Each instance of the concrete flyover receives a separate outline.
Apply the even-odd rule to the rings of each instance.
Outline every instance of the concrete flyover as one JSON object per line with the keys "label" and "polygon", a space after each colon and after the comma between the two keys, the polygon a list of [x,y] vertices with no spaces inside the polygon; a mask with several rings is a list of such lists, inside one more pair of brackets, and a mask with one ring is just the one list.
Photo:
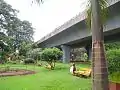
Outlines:
{"label": "concrete flyover", "polygon": [[[54,31],[49,34],[38,41],[36,43],[38,46],[42,48],[57,47],[61,48],[63,51],[63,61],[64,63],[69,62],[70,58],[70,49],[72,48],[81,47],[85,46],[88,51],[90,55],[91,51],[91,46],[90,48],[91,40],[91,29],[90,31],[86,24],[86,21],[87,15],[85,10],[83,13],[81,13],[70,20],[54,30]],[[104,36],[105,42],[110,41],[114,41],[120,40],[120,8],[120,0],[109,0],[109,7],[108,5],[109,15],[107,21],[105,22],[103,26],[104,32]]]}

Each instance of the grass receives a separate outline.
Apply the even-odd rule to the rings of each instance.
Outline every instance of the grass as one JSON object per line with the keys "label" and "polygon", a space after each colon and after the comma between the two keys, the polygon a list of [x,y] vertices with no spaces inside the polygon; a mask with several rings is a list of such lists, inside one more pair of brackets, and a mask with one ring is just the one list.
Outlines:
{"label": "grass", "polygon": [[[47,69],[43,67],[39,67],[30,65],[9,65],[12,67],[17,68],[28,69],[37,71],[37,73],[32,75],[20,76],[5,77],[1,77],[0,80],[0,90],[90,90],[91,84],[91,80],[89,79],[81,78],[74,76],[73,76],[69,73],[69,69],[70,65],[66,64],[62,64],[58,63],[57,62],[55,70],[51,70],[53,71]],[[89,67],[89,65],[84,65],[81,64],[77,65],[77,67]]]}

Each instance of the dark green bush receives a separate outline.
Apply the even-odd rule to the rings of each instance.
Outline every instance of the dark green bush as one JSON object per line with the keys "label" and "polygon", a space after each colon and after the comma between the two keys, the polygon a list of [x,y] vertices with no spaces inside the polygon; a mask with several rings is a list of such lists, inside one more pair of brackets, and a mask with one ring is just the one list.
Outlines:
{"label": "dark green bush", "polygon": [[35,63],[34,59],[30,58],[26,58],[25,60],[24,58],[24,64],[34,64]]}
{"label": "dark green bush", "polygon": [[120,49],[114,49],[107,51],[106,54],[108,62],[108,67],[109,73],[111,73],[115,72],[120,71]]}
{"label": "dark green bush", "polygon": [[58,60],[62,55],[63,54],[61,50],[57,48],[48,48],[44,49],[41,53],[41,59],[47,61]]}
{"label": "dark green bush", "polygon": [[120,72],[116,72],[112,73],[109,77],[110,81],[117,83],[120,83]]}
{"label": "dark green bush", "polygon": [[106,51],[113,49],[120,49],[120,42],[113,42],[111,43],[105,43],[105,47]]}

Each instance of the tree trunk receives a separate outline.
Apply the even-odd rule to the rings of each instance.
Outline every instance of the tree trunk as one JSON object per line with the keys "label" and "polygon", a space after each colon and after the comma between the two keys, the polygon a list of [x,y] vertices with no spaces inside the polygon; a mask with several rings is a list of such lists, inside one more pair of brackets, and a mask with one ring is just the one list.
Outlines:
{"label": "tree trunk", "polygon": [[55,69],[55,60],[53,60],[53,66]]}
{"label": "tree trunk", "polygon": [[53,62],[51,61],[47,63],[51,66],[51,70],[54,70]]}
{"label": "tree trunk", "polygon": [[106,60],[105,58],[104,45],[103,27],[100,20],[101,20],[100,17],[100,7],[98,2],[100,1],[98,0],[91,0],[92,10],[91,24],[92,34],[92,90],[109,90],[108,83],[108,72]]}

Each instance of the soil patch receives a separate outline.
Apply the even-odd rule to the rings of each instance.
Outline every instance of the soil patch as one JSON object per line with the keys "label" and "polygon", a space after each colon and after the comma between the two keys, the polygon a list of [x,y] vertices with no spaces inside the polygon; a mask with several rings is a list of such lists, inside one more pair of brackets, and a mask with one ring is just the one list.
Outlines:
{"label": "soil patch", "polygon": [[24,75],[33,74],[37,73],[34,71],[22,69],[18,69],[20,70],[12,70],[1,72],[0,73],[0,77],[11,76]]}

